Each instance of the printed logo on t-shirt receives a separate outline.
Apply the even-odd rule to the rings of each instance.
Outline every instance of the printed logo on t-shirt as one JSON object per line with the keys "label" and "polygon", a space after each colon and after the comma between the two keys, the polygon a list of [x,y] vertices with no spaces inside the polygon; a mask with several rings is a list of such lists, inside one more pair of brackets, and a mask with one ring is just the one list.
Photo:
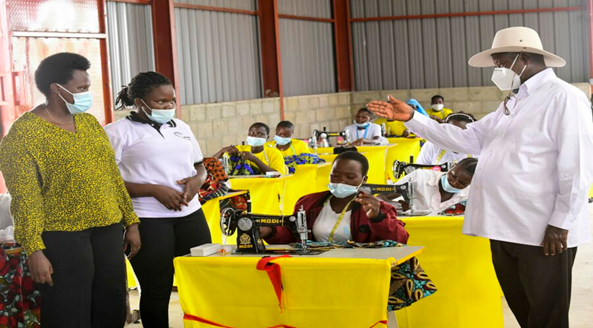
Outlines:
{"label": "printed logo on t-shirt", "polygon": [[180,132],[175,132],[174,135],[178,137],[182,138],[189,141],[190,140],[191,140],[189,136],[186,136],[184,135]]}

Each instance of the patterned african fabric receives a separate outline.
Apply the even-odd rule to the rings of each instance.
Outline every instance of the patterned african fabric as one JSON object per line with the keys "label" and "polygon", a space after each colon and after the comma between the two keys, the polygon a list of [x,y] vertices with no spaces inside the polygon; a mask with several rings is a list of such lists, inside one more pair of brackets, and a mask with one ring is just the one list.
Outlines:
{"label": "patterned african fabric", "polygon": [[31,277],[26,261],[26,256],[18,244],[0,244],[0,327],[5,328],[36,328],[40,327],[40,295],[39,291],[35,289],[35,285]]}

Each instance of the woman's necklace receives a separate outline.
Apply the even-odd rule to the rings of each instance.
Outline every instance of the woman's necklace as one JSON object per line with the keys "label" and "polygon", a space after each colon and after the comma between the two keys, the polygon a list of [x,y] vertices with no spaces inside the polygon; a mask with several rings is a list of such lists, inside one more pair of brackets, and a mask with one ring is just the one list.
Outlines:
{"label": "woman's necklace", "polygon": [[74,119],[72,115],[72,120],[68,122],[61,122],[55,119],[50,113],[50,112],[45,104],[44,103],[44,108],[47,113],[52,120],[56,123],[63,125],[74,123],[73,122]]}

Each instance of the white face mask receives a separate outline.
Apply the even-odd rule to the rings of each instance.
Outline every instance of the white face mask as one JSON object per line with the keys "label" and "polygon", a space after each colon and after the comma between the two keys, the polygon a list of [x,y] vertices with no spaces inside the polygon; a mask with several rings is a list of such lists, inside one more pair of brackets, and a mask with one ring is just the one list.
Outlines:
{"label": "white face mask", "polygon": [[511,69],[519,57],[519,53],[511,65],[511,68],[505,68],[506,67],[499,68],[495,68],[491,79],[500,90],[504,91],[517,89],[521,84],[520,77],[528,65],[525,65],[522,71],[518,75]]}
{"label": "white face mask", "polygon": [[444,104],[432,104],[431,106],[433,110],[438,111],[439,111],[439,112],[443,110],[444,106]]}

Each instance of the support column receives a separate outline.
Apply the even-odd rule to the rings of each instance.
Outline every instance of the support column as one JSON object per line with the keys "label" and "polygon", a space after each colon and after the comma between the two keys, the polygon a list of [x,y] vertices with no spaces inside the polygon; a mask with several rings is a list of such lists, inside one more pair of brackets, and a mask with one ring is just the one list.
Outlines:
{"label": "support column", "polygon": [[352,53],[351,38],[350,11],[350,0],[333,0],[333,10],[335,22],[334,25],[334,38],[336,62],[337,82],[338,92],[354,91],[354,86]]}
{"label": "support column", "polygon": [[[155,67],[157,72],[161,73],[169,78],[175,87],[177,100],[180,98],[179,89],[180,87],[178,78],[177,67],[176,29],[175,24],[174,0],[158,0],[152,2],[153,37],[154,41],[155,61]],[[181,117],[181,108],[178,100],[177,105],[177,117]]]}

